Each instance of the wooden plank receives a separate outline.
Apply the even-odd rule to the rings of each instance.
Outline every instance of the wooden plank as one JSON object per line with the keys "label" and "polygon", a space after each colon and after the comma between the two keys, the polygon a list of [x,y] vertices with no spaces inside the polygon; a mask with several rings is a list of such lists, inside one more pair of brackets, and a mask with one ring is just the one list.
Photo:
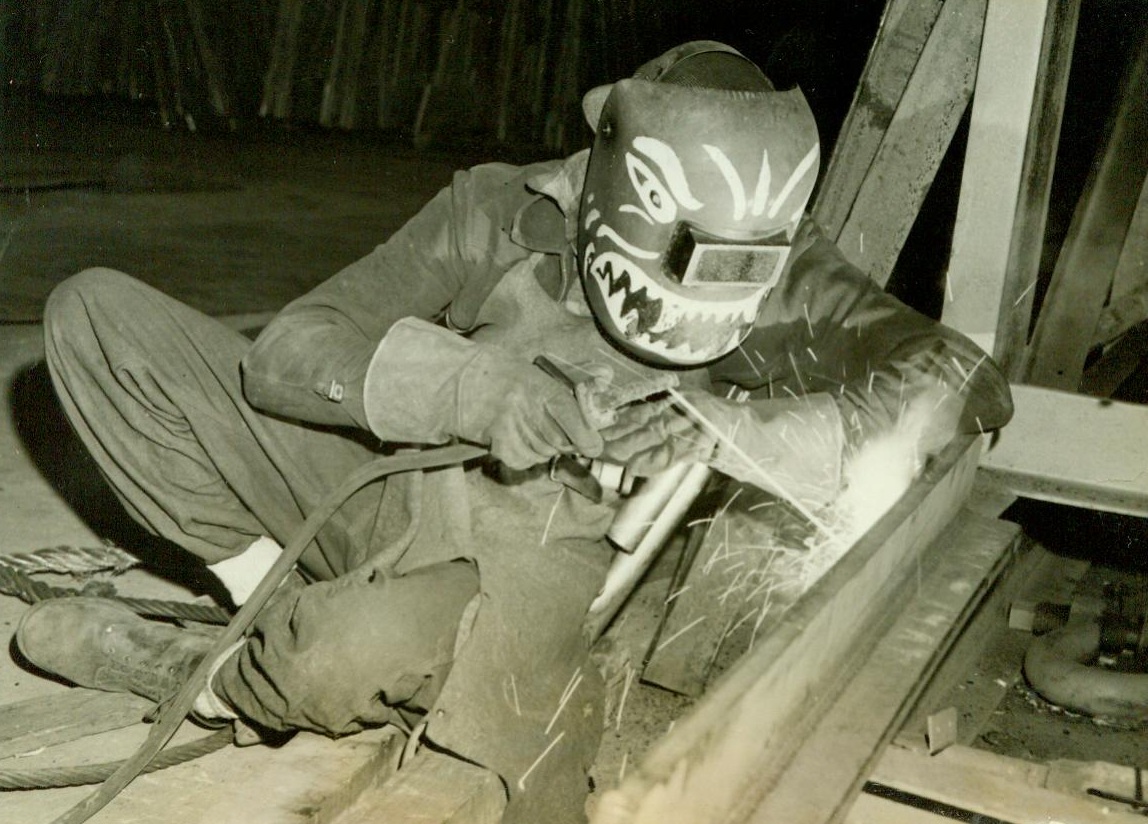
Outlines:
{"label": "wooden plank", "polygon": [[989,0],[949,269],[943,321],[969,336],[986,351],[993,354],[1006,372],[1022,369],[1031,316],[1034,287],[1039,273],[1049,198],[1080,5],[1080,0],[1048,0],[1020,3],[1009,0]]}
{"label": "wooden plank", "polygon": [[849,215],[839,235],[837,244],[847,258],[883,286],[887,281],[972,94],[986,4],[986,0],[946,0]]}
{"label": "wooden plank", "polygon": [[839,672],[862,639],[873,637],[872,624],[883,619],[883,599],[914,571],[917,558],[959,511],[972,483],[980,450],[980,439],[961,438],[947,449],[931,472],[921,479],[815,584],[782,617],[767,621],[752,652],[714,684],[705,698],[650,750],[638,767],[629,773],[619,788],[604,795],[600,809],[627,810],[626,816],[604,819],[600,813],[595,822],[725,821],[734,811],[766,794],[800,741],[800,730],[832,699]]}
{"label": "wooden plank", "polygon": [[[751,821],[796,824],[822,824],[840,819],[851,804],[883,746],[893,737],[983,598],[1009,563],[1021,533],[1017,525],[974,515],[966,510],[960,513],[945,532],[922,557],[918,577],[906,587],[901,599],[910,599],[871,653],[866,654],[861,644],[855,653],[861,662],[834,704],[819,719],[778,781],[754,811]],[[896,612],[897,605],[890,602],[889,609]]]}
{"label": "wooden plank", "polygon": [[813,214],[830,239],[837,240],[855,203],[859,191],[876,155],[943,4],[943,0],[888,0],[875,38],[849,111],[836,140],[831,159],[820,187]]}
{"label": "wooden plank", "polygon": [[118,729],[141,723],[145,715],[154,707],[154,703],[134,695],[102,692],[85,689],[74,689],[61,693],[0,706],[0,758],[7,758],[109,730]]}
{"label": "wooden plank", "polygon": [[1084,796],[1078,796],[1047,789],[1043,785],[1048,773],[1047,767],[961,746],[954,746],[932,757],[892,747],[886,750],[872,774],[872,780],[905,792],[931,799],[984,816],[990,816],[1014,824],[1094,824],[1099,821],[1115,824],[1130,824],[1143,821],[1143,817],[1121,811],[1109,802]]}
{"label": "wooden plank", "polygon": [[1012,422],[1000,432],[997,443],[982,457],[982,470],[1022,496],[1112,512],[1145,516],[1148,512],[1148,406],[1116,402],[1035,387],[1014,384],[1012,391],[1016,411]]}
{"label": "wooden plank", "polygon": [[1109,136],[1098,163],[1094,166],[1071,222],[1037,321],[1030,350],[1027,383],[1072,391],[1078,389],[1097,322],[1110,291],[1116,269],[1148,169],[1148,96],[1143,92],[1148,85],[1148,35],[1144,35],[1122,85],[1122,97],[1111,121]]}
{"label": "wooden plank", "polygon": [[331,820],[332,824],[375,824],[379,822],[401,822],[405,824],[499,824],[506,805],[506,797],[501,781],[495,773],[451,756],[423,749],[379,786],[369,788],[344,812]]}

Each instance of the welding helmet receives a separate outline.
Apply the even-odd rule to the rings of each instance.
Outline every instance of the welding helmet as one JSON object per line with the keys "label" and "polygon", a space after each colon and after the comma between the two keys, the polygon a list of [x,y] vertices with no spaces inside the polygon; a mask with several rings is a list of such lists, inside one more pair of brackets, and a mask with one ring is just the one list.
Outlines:
{"label": "welding helmet", "polygon": [[589,91],[583,99],[583,111],[595,132],[582,195],[576,251],[586,298],[604,334],[626,353],[656,366],[700,366],[735,350],[752,328],[763,300],[783,274],[791,241],[817,177],[819,155],[818,136],[812,114],[800,90],[778,92],[755,64],[730,47],[708,40],[680,45],[640,68],[633,77]]}

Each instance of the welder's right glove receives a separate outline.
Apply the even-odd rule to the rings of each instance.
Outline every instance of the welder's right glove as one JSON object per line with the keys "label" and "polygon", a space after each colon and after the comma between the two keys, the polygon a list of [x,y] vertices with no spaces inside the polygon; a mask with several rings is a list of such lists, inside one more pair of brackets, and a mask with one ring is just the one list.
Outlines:
{"label": "welder's right glove", "polygon": [[680,462],[703,462],[733,478],[814,509],[827,504],[840,490],[845,438],[840,414],[832,396],[820,393],[795,398],[763,399],[740,404],[705,392],[682,391],[680,397],[689,403],[689,409],[676,402],[662,402],[635,406],[613,426],[602,431],[606,442],[604,458],[626,465],[632,474],[640,476],[652,475]]}
{"label": "welder's right glove", "polygon": [[572,390],[530,363],[495,345],[473,341],[423,320],[408,318],[396,323],[381,341],[369,365],[364,385],[364,403],[368,424],[375,435],[387,442],[444,443],[455,437],[490,447],[492,455],[514,470],[537,465],[560,453],[595,457],[602,451],[603,439],[585,420]]}

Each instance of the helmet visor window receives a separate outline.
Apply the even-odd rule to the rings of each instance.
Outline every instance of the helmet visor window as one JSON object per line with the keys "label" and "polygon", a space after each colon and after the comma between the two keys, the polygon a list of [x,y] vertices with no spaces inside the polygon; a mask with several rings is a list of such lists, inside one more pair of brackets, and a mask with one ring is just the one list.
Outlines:
{"label": "helmet visor window", "polygon": [[754,286],[767,285],[772,286],[776,281],[785,263],[789,251],[789,247],[717,244],[697,244],[681,281],[683,285],[699,285],[709,283],[733,284],[738,283]]}
{"label": "helmet visor window", "polygon": [[665,259],[667,275],[684,285],[719,284],[723,285],[742,284],[755,287],[775,285],[786,263],[790,248],[787,244],[774,242],[740,243],[720,242],[703,237],[690,229],[677,232]]}

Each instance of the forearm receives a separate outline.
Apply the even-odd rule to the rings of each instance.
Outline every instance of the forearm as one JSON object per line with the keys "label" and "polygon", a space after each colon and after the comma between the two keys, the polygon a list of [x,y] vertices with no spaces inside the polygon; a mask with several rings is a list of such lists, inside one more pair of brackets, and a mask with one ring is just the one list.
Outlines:
{"label": "forearm", "polygon": [[740,350],[716,366],[714,379],[750,389],[756,397],[825,392],[835,396],[852,446],[896,426],[915,399],[947,397],[946,414],[959,405],[956,427],[964,431],[990,431],[1006,424],[1012,412],[1007,382],[994,363],[966,338],[910,308],[883,291],[843,259],[834,246],[818,238],[802,251],[785,281],[771,294],[756,328]]}
{"label": "forearm", "polygon": [[363,399],[363,382],[375,347],[365,336],[330,319],[324,321],[321,309],[288,315],[278,319],[259,339],[243,363],[243,389],[248,402],[259,409],[283,417],[323,425],[368,428]]}

